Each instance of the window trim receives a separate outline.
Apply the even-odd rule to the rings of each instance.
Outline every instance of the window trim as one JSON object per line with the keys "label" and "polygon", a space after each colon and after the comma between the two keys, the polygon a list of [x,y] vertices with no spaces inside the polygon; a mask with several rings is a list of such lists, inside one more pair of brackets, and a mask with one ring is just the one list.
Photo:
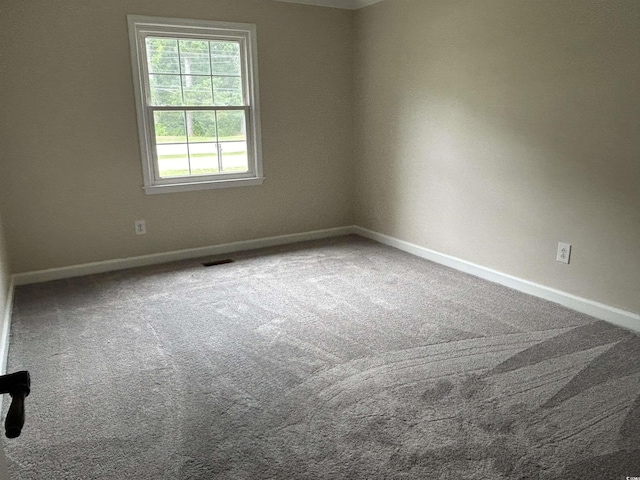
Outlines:
{"label": "window trim", "polygon": [[[263,183],[261,132],[259,98],[257,56],[256,26],[252,24],[133,15],[127,15],[139,138],[144,184],[143,188],[146,194],[151,194],[259,185]],[[155,135],[153,123],[153,113],[155,106],[150,105],[150,99],[145,38],[153,35],[161,35],[180,38],[229,38],[240,42],[243,59],[242,68],[245,117],[249,172],[161,178],[157,171],[157,157],[155,149]],[[207,107],[218,110],[232,109],[241,110],[240,106],[226,107]],[[207,108],[186,106],[190,111]],[[180,110],[186,107],[175,107]]]}

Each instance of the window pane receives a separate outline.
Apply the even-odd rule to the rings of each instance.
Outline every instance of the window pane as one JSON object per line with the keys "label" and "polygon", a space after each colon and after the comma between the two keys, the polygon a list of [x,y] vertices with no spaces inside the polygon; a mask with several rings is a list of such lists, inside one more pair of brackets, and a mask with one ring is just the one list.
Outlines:
{"label": "window pane", "polygon": [[217,119],[218,133],[219,141],[246,141],[246,136],[245,115],[244,111],[216,111]]}
{"label": "window pane", "polygon": [[237,77],[213,77],[214,100],[214,104],[218,106],[231,106],[242,105],[244,104],[242,94],[242,85],[241,78]]}
{"label": "window pane", "polygon": [[218,75],[241,76],[241,68],[240,47],[237,42],[210,41],[212,73],[214,75]]}
{"label": "window pane", "polygon": [[213,105],[211,76],[196,76],[188,75],[182,77],[182,82],[184,94],[184,105]]}
{"label": "window pane", "polygon": [[189,145],[191,168],[192,174],[198,175],[218,173],[218,162],[217,143],[196,143]]}
{"label": "window pane", "polygon": [[149,73],[167,73],[180,74],[180,69],[178,59],[178,44],[176,39],[158,38],[146,37],[147,60]]}
{"label": "window pane", "polygon": [[215,112],[205,111],[186,111],[188,138],[189,143],[200,142],[217,142],[216,125],[216,119]]}
{"label": "window pane", "polygon": [[171,143],[186,143],[185,115],[184,112],[166,111],[156,111],[154,114],[154,120],[156,144]]}
{"label": "window pane", "polygon": [[223,172],[243,172],[248,171],[248,161],[246,136],[245,111],[217,111],[218,132],[221,152]]}
{"label": "window pane", "polygon": [[246,141],[238,141],[234,142],[225,142],[221,143],[222,167],[224,173],[234,172],[244,172],[248,171],[248,166],[247,145]]}
{"label": "window pane", "polygon": [[179,75],[163,75],[151,74],[149,77],[151,97],[151,105],[158,106],[178,106],[182,105],[182,89]]}
{"label": "window pane", "polygon": [[210,67],[209,42],[198,40],[179,40],[179,46],[181,73],[186,75],[199,74],[210,75],[211,72]]}
{"label": "window pane", "polygon": [[184,176],[190,174],[189,166],[188,149],[187,144],[161,144],[156,146],[157,150],[159,173],[160,177]]}

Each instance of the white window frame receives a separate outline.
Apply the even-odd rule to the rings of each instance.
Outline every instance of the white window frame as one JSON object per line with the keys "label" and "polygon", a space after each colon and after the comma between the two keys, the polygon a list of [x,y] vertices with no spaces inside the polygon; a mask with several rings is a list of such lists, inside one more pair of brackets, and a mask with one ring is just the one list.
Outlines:
{"label": "white window frame", "polygon": [[[258,86],[256,26],[252,24],[128,15],[128,19],[134,89],[137,113],[145,193],[150,194],[258,185],[263,184],[260,117]],[[191,38],[215,40],[231,40],[239,42],[242,60],[242,71],[248,163],[248,171],[240,173],[219,173],[208,175],[194,175],[166,178],[160,178],[155,142],[155,133],[153,119],[153,110],[162,110],[166,107],[153,107],[151,102],[145,38],[149,36],[175,38]],[[191,110],[206,109],[222,111],[225,107],[175,107]],[[227,108],[238,110],[236,106]]]}

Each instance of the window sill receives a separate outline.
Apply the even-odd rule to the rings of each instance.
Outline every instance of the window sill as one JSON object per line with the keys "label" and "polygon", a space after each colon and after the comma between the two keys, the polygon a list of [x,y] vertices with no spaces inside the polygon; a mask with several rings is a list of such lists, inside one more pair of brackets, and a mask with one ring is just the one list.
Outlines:
{"label": "window sill", "polygon": [[228,188],[251,186],[260,185],[264,182],[264,177],[253,177],[251,178],[217,180],[202,182],[166,184],[147,186],[143,187],[146,194],[155,194],[172,193],[213,189]]}

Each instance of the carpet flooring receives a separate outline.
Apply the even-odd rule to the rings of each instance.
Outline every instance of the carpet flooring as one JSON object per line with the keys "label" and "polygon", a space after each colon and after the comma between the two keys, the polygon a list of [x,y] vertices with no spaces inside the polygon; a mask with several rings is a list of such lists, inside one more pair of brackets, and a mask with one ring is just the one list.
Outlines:
{"label": "carpet flooring", "polygon": [[235,262],[206,267],[196,260],[17,287],[12,324],[8,371],[28,369],[32,376],[32,391],[26,402],[27,422],[19,439],[3,441],[12,474],[17,479],[543,479],[619,479],[640,475],[640,336],[598,320],[355,236],[351,236],[229,255]]}

